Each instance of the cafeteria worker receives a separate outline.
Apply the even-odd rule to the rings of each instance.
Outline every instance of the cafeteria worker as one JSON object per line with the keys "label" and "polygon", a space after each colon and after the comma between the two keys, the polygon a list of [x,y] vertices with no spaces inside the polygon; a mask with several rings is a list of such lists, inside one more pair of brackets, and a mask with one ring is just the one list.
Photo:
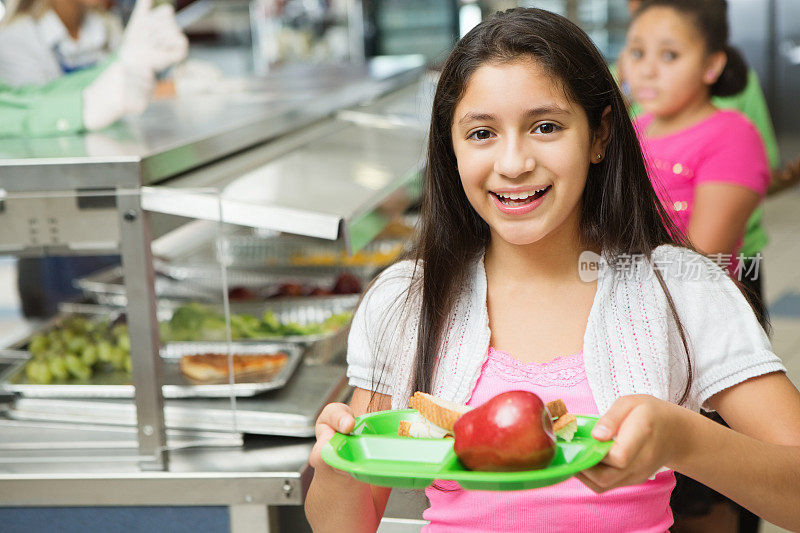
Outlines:
{"label": "cafeteria worker", "polygon": [[138,0],[125,31],[119,37],[111,16],[99,9],[106,0],[18,0],[11,3],[0,27],[0,137],[33,137],[69,134],[102,129],[126,115],[141,113],[149,104],[155,85],[156,74],[184,59],[188,51],[188,41],[178,26],[171,5],[166,4],[153,8],[153,0]]}
{"label": "cafeteria worker", "polygon": [[[119,23],[104,10],[105,0],[19,0],[11,3],[0,27],[0,137],[36,137],[72,134],[102,129],[126,115],[142,113],[150,102],[158,73],[184,59],[188,51],[188,41],[176,23],[172,6],[163,5],[153,8],[153,0],[138,0],[125,31],[121,32]],[[52,257],[23,258],[18,261],[18,283],[23,314],[27,317],[46,317],[56,313],[58,303],[75,296],[74,279],[119,262],[116,256],[82,257]]]}

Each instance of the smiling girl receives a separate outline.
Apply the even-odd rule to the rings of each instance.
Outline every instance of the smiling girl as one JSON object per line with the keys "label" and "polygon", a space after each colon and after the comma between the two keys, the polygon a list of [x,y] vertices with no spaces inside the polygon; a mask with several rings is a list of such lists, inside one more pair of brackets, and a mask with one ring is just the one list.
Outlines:
{"label": "smiling girl", "polygon": [[[351,432],[355,417],[373,410],[405,408],[413,391],[426,391],[451,401],[477,406],[505,390],[531,390],[547,401],[562,397],[574,413],[602,415],[593,431],[594,438],[616,440],[603,462],[563,483],[540,489],[512,492],[465,491],[453,483],[438,482],[428,490],[427,531],[667,531],[673,521],[668,502],[676,470],[695,477],[785,527],[800,527],[800,511],[794,503],[800,496],[800,399],[741,292],[716,265],[682,244],[678,232],[654,192],[622,98],[599,52],[581,30],[562,17],[537,9],[517,9],[498,14],[474,28],[456,46],[443,67],[433,104],[419,237],[412,257],[387,269],[368,290],[354,316],[348,344],[348,374],[355,389],[350,405],[330,404],[319,415],[310,463],[315,470],[306,502],[306,514],[315,531],[375,531],[383,514],[391,489],[361,483],[321,461],[320,450],[336,431]],[[719,411],[735,431],[717,425],[697,413],[701,405]],[[594,256],[598,277],[581,279],[580,262]],[[780,425],[763,416],[764,404],[784,422]]]}

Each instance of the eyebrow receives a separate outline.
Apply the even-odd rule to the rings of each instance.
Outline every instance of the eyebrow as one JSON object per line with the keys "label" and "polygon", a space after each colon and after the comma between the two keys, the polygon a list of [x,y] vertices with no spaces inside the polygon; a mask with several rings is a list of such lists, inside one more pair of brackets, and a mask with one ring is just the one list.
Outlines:
{"label": "eyebrow", "polygon": [[[657,46],[669,46],[676,47],[680,44],[678,42],[670,38],[666,38],[659,41]],[[630,41],[630,45],[641,44],[643,39],[637,37],[633,37]]]}
{"label": "eyebrow", "polygon": [[[544,115],[569,115],[570,112],[556,105],[545,105],[527,110],[523,114],[525,118],[533,118]],[[494,115],[486,113],[477,113],[469,112],[461,118],[458,122],[459,125],[474,121],[483,122],[497,120]]]}

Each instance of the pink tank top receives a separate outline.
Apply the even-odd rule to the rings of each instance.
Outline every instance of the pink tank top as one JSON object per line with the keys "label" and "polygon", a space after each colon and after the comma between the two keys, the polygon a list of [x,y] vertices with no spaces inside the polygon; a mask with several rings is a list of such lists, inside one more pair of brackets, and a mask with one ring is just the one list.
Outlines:
{"label": "pink tank top", "polygon": [[[646,532],[666,532],[673,522],[669,501],[675,482],[673,471],[656,474],[656,478],[641,485],[616,489],[600,495],[596,494],[575,478],[553,486],[533,490],[505,492],[465,491],[455,482],[439,480],[434,484],[444,490],[428,487],[425,491],[432,505],[423,513],[423,518],[431,522],[422,529],[426,533],[539,531]],[[468,404],[478,406],[500,393],[512,390],[526,390],[536,393],[546,402],[561,398],[571,413],[597,415],[598,411],[587,381],[582,353],[559,357],[547,363],[522,363],[508,354],[491,348]]]}

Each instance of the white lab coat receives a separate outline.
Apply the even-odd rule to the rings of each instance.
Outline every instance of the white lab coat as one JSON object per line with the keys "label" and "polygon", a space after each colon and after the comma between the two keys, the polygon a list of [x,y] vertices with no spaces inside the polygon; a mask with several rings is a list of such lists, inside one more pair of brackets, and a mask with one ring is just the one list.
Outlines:
{"label": "white lab coat", "polygon": [[58,16],[52,10],[48,10],[44,15],[37,19],[29,15],[18,16],[10,23],[0,27],[0,82],[16,87],[31,84],[44,85],[72,71],[91,66],[103,60],[118,47],[122,34],[122,25],[118,18],[110,14],[93,11],[89,11],[86,15],[77,40],[72,39]]}

